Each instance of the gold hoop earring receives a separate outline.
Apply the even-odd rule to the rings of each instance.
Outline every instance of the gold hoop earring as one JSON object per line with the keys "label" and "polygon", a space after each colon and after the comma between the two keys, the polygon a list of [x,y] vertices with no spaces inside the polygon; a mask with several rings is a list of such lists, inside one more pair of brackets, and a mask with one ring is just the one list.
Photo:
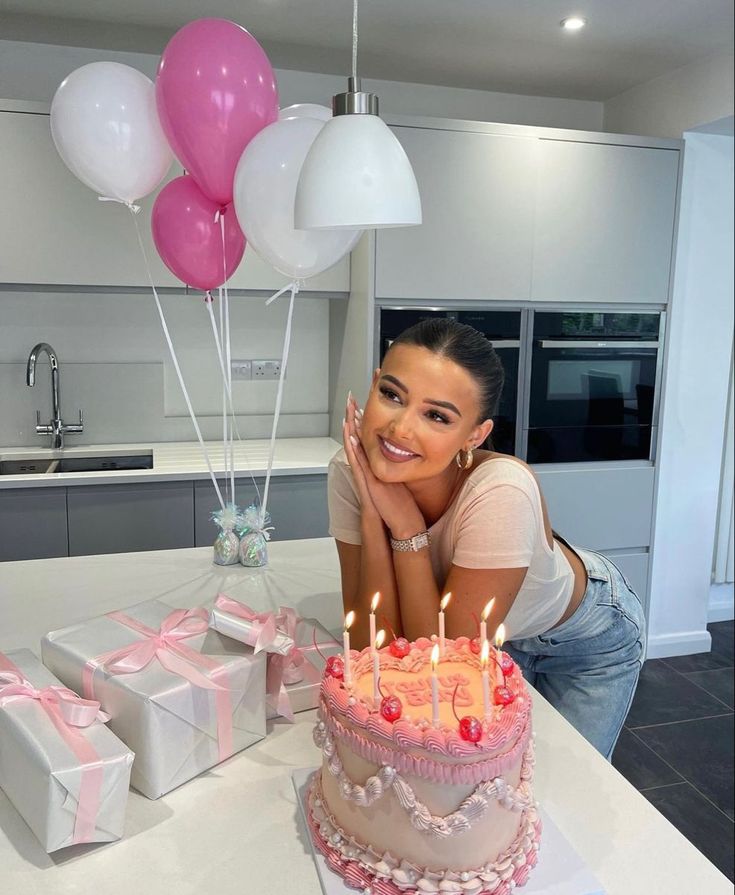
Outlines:
{"label": "gold hoop earring", "polygon": [[462,451],[460,450],[455,457],[455,461],[457,465],[460,469],[468,470],[472,466],[473,458],[473,450],[469,449],[466,453],[466,457],[464,461],[461,459]]}

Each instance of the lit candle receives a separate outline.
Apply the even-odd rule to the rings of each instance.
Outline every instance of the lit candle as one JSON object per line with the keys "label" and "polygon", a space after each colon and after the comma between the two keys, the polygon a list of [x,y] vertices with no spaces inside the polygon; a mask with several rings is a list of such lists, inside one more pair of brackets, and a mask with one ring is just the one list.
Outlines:
{"label": "lit candle", "polygon": [[372,598],[369,619],[369,642],[371,646],[374,644],[376,635],[376,615],[375,615],[380,599],[380,593],[376,592]]}
{"label": "lit candle", "polygon": [[489,673],[488,669],[489,653],[490,646],[488,641],[484,640],[482,646],[480,659],[481,664],[482,687],[484,716],[486,721],[492,720],[492,711],[490,695]]}
{"label": "lit candle", "polygon": [[431,652],[431,679],[432,701],[432,723],[436,728],[439,724],[439,697],[438,678],[436,673],[439,657],[439,647],[436,643]]}
{"label": "lit candle", "polygon": [[440,609],[438,618],[439,628],[439,639],[440,655],[444,657],[445,651],[445,610],[451,598],[451,591],[443,597],[440,603]]}
{"label": "lit candle", "polygon": [[487,619],[491,612],[496,598],[492,598],[485,606],[481,614],[481,617],[479,633],[479,640],[481,645],[487,638]]}
{"label": "lit candle", "polygon": [[354,621],[355,613],[351,610],[346,616],[344,620],[343,646],[344,660],[344,681],[345,685],[351,685],[351,679],[350,641],[349,629]]}
{"label": "lit candle", "polygon": [[502,624],[497,627],[495,638],[495,649],[496,671],[496,686],[505,686],[505,675],[502,669],[501,660],[501,649],[505,639],[505,626]]}
{"label": "lit candle", "polygon": [[381,629],[377,634],[373,642],[372,654],[373,664],[373,693],[375,702],[379,702],[381,697],[379,685],[380,674],[379,651],[383,643],[385,636],[385,631]]}

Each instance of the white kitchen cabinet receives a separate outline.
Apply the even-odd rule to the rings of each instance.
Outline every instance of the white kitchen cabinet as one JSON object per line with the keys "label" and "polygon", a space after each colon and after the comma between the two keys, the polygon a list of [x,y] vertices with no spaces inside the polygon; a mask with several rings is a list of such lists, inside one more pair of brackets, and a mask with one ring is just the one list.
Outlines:
{"label": "white kitchen cabinet", "polygon": [[667,302],[673,245],[679,152],[674,149],[541,139],[538,146],[537,200],[531,296],[533,301],[577,302]]}
{"label": "white kitchen cabinet", "polygon": [[[137,239],[132,214],[119,203],[99,202],[94,192],[79,181],[64,165],[53,144],[48,114],[0,111],[0,157],[3,167],[3,210],[0,221],[0,283],[100,286],[145,286],[149,284]],[[158,258],[150,232],[150,212],[155,196],[150,196],[140,202],[142,208],[137,218],[155,282],[159,286],[182,286]],[[171,178],[181,173],[181,167],[171,166]]]}
{"label": "white kitchen cabinet", "polygon": [[537,138],[532,137],[397,126],[393,129],[412,163],[421,194],[423,222],[420,226],[382,230],[377,233],[375,294],[378,298],[528,300],[530,296]]}

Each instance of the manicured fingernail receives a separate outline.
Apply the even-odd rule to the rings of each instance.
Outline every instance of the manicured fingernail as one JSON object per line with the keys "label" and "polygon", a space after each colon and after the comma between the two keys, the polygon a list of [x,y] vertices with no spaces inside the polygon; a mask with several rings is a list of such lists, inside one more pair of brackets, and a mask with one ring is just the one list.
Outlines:
{"label": "manicured fingernail", "polygon": [[346,422],[346,420],[343,416],[342,423],[343,428]]}
{"label": "manicured fingernail", "polygon": [[347,402],[348,404],[351,402],[352,398],[352,393],[350,389],[348,392]]}
{"label": "manicured fingernail", "polygon": [[359,429],[361,429],[362,424],[362,420],[360,418],[356,417],[355,420],[355,426]]}
{"label": "manicured fingernail", "polygon": [[357,408],[356,407],[355,413],[357,418],[362,418],[363,414],[363,412],[361,409]]}
{"label": "manicured fingernail", "polygon": [[358,440],[356,436],[350,433],[349,438],[350,440],[353,445],[357,446],[358,442]]}

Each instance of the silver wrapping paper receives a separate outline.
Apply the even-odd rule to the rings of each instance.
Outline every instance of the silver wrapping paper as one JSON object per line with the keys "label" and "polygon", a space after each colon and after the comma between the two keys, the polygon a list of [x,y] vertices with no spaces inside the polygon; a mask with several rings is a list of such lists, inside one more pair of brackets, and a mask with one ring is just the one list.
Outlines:
{"label": "silver wrapping paper", "polygon": [[[113,675],[101,668],[94,673],[94,696],[111,716],[109,726],[136,754],[130,783],[148,798],[155,799],[215,765],[221,760],[218,740],[215,694],[165,669],[156,658],[140,672]],[[233,755],[265,737],[265,654],[254,654],[251,648],[210,630],[182,642],[221,664],[221,671],[204,672],[211,680],[229,689],[232,715]],[[82,669],[88,660],[143,639],[140,634],[104,615],[81,624],[47,634],[42,641],[43,662],[69,687],[77,692],[82,691]],[[149,601],[125,610],[126,614],[156,630],[173,608],[159,601]]]}
{"label": "silver wrapping paper", "polygon": [[[314,636],[316,632],[316,641],[325,658],[342,653],[342,647],[315,618],[301,619],[297,628],[296,643],[302,650],[305,660],[301,668],[304,677],[300,682],[285,686],[288,695],[292,712],[297,713],[310,710],[318,707],[320,685],[325,665],[325,661],[314,648]],[[269,703],[267,713],[268,720],[278,717],[277,709]]]}
{"label": "silver wrapping paper", "polygon": [[[255,646],[260,631],[262,627],[262,623],[245,619],[232,614],[214,606],[210,615],[210,628],[228,637],[250,646]],[[265,648],[266,652],[278,654],[284,656],[288,654],[294,646],[294,640],[283,631],[278,630],[274,641]]]}
{"label": "silver wrapping paper", "polygon": [[[0,711],[0,786],[36,836],[48,853],[72,845],[82,772],[78,758],[64,740],[38,701],[30,698],[9,701]],[[104,724],[96,722],[79,731],[94,749],[103,767],[104,774],[99,807],[92,842],[114,841],[122,836],[134,753]],[[28,649],[5,653],[31,684],[38,689],[61,684]]]}

